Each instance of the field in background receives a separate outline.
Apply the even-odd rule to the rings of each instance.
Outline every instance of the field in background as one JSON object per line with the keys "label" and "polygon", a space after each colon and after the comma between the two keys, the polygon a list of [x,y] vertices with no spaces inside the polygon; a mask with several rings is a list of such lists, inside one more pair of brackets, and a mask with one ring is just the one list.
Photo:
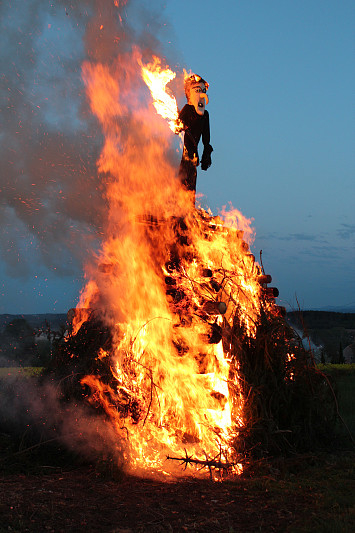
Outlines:
{"label": "field in background", "polygon": [[338,419],[337,430],[342,437],[347,437],[350,432],[355,441],[355,368],[355,364],[348,365],[340,364],[327,364],[325,365],[319,365],[319,369],[329,376],[330,380],[334,385],[334,389],[336,394],[339,408],[339,413],[342,419]]}
{"label": "field in background", "polygon": [[7,367],[0,367],[0,379],[13,378],[24,378],[39,376],[44,369],[41,367]]}

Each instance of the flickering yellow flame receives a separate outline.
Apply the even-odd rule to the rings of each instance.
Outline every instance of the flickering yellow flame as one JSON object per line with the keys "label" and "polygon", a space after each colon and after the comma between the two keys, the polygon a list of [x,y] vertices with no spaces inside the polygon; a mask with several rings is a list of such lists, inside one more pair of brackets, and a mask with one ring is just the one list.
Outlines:
{"label": "flickering yellow flame", "polygon": [[[99,353],[98,357],[110,357],[113,378],[108,383],[97,376],[87,376],[82,382],[90,387],[95,401],[103,407],[119,438],[127,441],[127,456],[132,467],[168,471],[166,456],[184,456],[187,452],[200,461],[216,456],[216,450],[228,457],[233,451],[229,442],[243,422],[243,397],[239,392],[237,364],[232,367],[231,337],[236,317],[243,323],[250,336],[254,335],[260,307],[259,267],[252,258],[244,238],[252,235],[249,222],[237,210],[225,211],[219,218],[193,207],[176,177],[177,172],[168,159],[171,136],[152,119],[152,112],[133,94],[141,73],[152,93],[156,110],[169,121],[170,127],[176,132],[178,114],[175,98],[167,93],[166,86],[176,75],[169,69],[162,70],[160,59],[155,57],[152,63],[138,70],[139,54],[120,57],[120,62],[111,69],[104,65],[84,63],[83,73],[92,112],[97,116],[105,136],[105,141],[98,163],[98,169],[110,177],[106,182],[107,211],[101,250],[87,267],[87,284],[78,307],[94,309],[113,333],[113,346],[109,353]],[[211,343],[213,327],[218,335]]]}
{"label": "flickering yellow flame", "polygon": [[161,60],[155,56],[153,58],[153,62],[145,66],[141,65],[142,77],[149,88],[153,99],[153,104],[158,114],[160,114],[163,118],[168,119],[169,126],[174,133],[181,131],[183,125],[178,116],[178,109],[175,97],[167,92],[166,85],[176,77],[176,73],[171,70],[170,68],[162,69],[161,64]]}

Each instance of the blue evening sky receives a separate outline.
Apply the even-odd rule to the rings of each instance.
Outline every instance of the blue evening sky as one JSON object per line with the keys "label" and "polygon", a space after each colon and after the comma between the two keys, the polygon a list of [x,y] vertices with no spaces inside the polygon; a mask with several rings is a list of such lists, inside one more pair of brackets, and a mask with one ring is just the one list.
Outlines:
{"label": "blue evening sky", "polygon": [[[212,156],[213,164],[207,172],[198,172],[198,192],[203,195],[202,205],[210,207],[214,213],[229,202],[254,222],[256,237],[253,251],[257,259],[262,248],[264,268],[280,291],[279,304],[294,307],[296,295],[302,308],[349,307],[355,305],[354,201],[355,197],[354,114],[354,40],[355,4],[349,0],[271,0],[203,1],[158,1],[160,16],[155,25],[161,24],[162,50],[172,68],[193,70],[209,81]],[[81,253],[89,253],[90,243],[82,244],[82,250],[75,245],[81,226],[89,223],[82,192],[87,179],[86,170],[96,151],[86,141],[74,150],[75,139],[91,138],[87,118],[80,107],[81,97],[80,64],[84,54],[83,35],[91,13],[91,1],[80,2],[81,10],[71,11],[71,3],[5,1],[1,13],[0,44],[3,78],[1,89],[1,109],[5,118],[0,134],[1,143],[7,144],[0,156],[9,163],[1,170],[1,222],[2,227],[0,273],[0,313],[65,312],[76,304],[83,279],[79,266]],[[48,160],[53,160],[51,179],[39,179],[33,179],[34,158],[40,159],[44,150]],[[126,14],[137,19],[128,21],[133,26],[146,23],[147,12],[140,19],[141,9],[151,2],[137,0],[128,3]],[[23,197],[31,198],[39,214],[36,218],[24,208]],[[70,173],[77,163],[80,167],[78,186]],[[79,205],[80,217],[72,221],[73,204]],[[40,136],[40,150],[34,143],[36,134]],[[74,245],[67,250],[68,237]]]}
{"label": "blue evening sky", "polygon": [[245,216],[254,218],[256,233],[254,252],[257,257],[262,248],[264,267],[280,290],[280,303],[294,306],[296,294],[302,307],[345,306],[355,303],[355,208],[355,148],[354,107],[355,73],[354,37],[355,5],[352,1],[312,0],[271,0],[265,1],[247,0],[220,2],[191,2],[184,0],[167,4],[175,32],[170,45],[182,50],[186,64],[209,81],[211,137],[214,148],[212,168],[198,176],[198,190],[205,195],[206,202],[214,211],[231,201]]}

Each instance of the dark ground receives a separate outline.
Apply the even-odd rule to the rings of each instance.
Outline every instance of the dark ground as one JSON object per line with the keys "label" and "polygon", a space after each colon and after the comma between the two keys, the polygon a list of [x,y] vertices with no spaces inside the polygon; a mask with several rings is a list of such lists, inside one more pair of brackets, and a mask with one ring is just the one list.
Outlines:
{"label": "dark ground", "polygon": [[287,493],[284,494],[283,503],[273,500],[265,490],[251,493],[241,483],[225,484],[188,480],[175,483],[164,483],[128,477],[120,481],[99,480],[91,468],[85,468],[73,472],[52,473],[42,476],[9,476],[1,481],[1,511],[5,528],[0,531],[44,531],[63,532],[80,531],[93,532],[100,531],[128,533],[132,531],[139,532],[197,531],[202,532],[229,531],[264,531],[282,531],[295,521],[297,515],[303,510],[308,494],[286,503]]}
{"label": "dark ground", "polygon": [[215,532],[236,533],[285,531],[296,532],[355,532],[355,486],[354,481],[355,453],[348,453],[340,455],[300,456],[278,465],[264,466],[264,474],[260,471],[251,478],[238,478],[221,482],[186,478],[171,482],[154,481],[105,471],[93,465],[70,464],[53,467],[53,459],[40,461],[41,454],[39,449],[33,452],[10,457],[0,476],[0,532],[97,532],[119,533],[144,532]]}

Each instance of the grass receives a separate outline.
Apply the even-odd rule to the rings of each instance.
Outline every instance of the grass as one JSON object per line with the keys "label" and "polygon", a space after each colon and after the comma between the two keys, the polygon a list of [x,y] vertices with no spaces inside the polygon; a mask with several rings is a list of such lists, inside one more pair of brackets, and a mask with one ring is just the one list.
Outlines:
{"label": "grass", "polygon": [[324,372],[328,374],[337,376],[338,375],[354,375],[355,377],[355,363],[349,364],[332,364],[328,363],[326,364],[321,364],[317,365],[318,368]]}
{"label": "grass", "polygon": [[43,367],[0,367],[0,379],[5,379],[9,377],[23,378],[27,378],[39,376],[43,370]]}
{"label": "grass", "polygon": [[[252,480],[248,485],[248,490],[260,490],[261,487],[269,493],[270,503],[277,503],[281,509],[286,506],[289,499],[299,500],[303,495],[304,501],[304,512],[299,513],[294,523],[288,530],[293,533],[321,532],[326,533],[349,533],[355,531],[355,494],[354,490],[355,468],[355,455],[353,453],[346,455],[336,455],[324,454],[302,459],[301,455],[295,463],[287,469],[284,479],[277,479],[267,478],[263,480],[258,479]],[[297,465],[297,461],[304,463]]]}
{"label": "grass", "polygon": [[355,411],[354,407],[355,403],[355,364],[322,364],[317,367],[328,376],[334,384],[338,402],[339,412],[347,427],[339,419],[337,430],[341,436],[346,436],[350,432],[355,441]]}
{"label": "grass", "polygon": [[[183,507],[173,504],[174,513],[182,513],[186,522],[189,514],[196,512],[195,503],[187,503],[193,489],[207,497],[206,515],[211,519],[221,519],[220,511],[231,512],[230,529],[217,529],[213,531],[242,531],[235,527],[234,514],[247,513],[255,523],[255,531],[285,531],[289,533],[352,533],[355,529],[355,494],[354,490],[355,468],[355,452],[333,454],[329,453],[300,455],[268,464],[250,477],[227,480],[223,483],[210,483],[208,488],[204,482],[197,486],[190,481],[179,489],[183,494]],[[122,483],[128,484],[124,490],[130,491],[130,486],[125,477],[118,480],[107,472],[103,475],[97,466],[90,467],[77,460],[58,446],[53,443],[13,457],[11,461],[4,462],[1,476],[7,487],[15,484],[11,501],[21,501],[19,516],[11,521],[11,531],[18,533],[25,531],[36,532],[42,529],[42,521],[64,522],[68,512],[80,529],[79,515],[86,498],[97,491],[107,491],[106,498]],[[166,526],[172,518],[168,511],[171,501],[171,484],[153,484],[149,490],[151,496],[162,504],[158,508],[160,518]],[[136,531],[134,522],[140,520],[141,507],[135,508],[135,498],[122,510],[134,509],[134,515],[128,531]],[[172,531],[176,529],[167,527],[163,529],[141,529],[137,531]],[[9,439],[1,443],[10,451],[13,445]],[[45,489],[37,489],[42,479]],[[0,533],[9,529],[0,526]],[[32,492],[37,496],[32,504]],[[144,501],[146,506],[150,506],[150,500]],[[54,527],[51,531],[63,531]],[[191,530],[183,528],[175,531]],[[206,503],[203,499],[198,505]],[[35,516],[34,509],[40,514]],[[70,508],[66,508],[69,500]]]}
{"label": "grass", "polygon": [[336,380],[337,387],[338,391],[338,396],[339,410],[349,429],[353,436],[355,437],[355,411],[354,407],[355,403],[355,374],[350,380],[348,376],[339,376]]}

